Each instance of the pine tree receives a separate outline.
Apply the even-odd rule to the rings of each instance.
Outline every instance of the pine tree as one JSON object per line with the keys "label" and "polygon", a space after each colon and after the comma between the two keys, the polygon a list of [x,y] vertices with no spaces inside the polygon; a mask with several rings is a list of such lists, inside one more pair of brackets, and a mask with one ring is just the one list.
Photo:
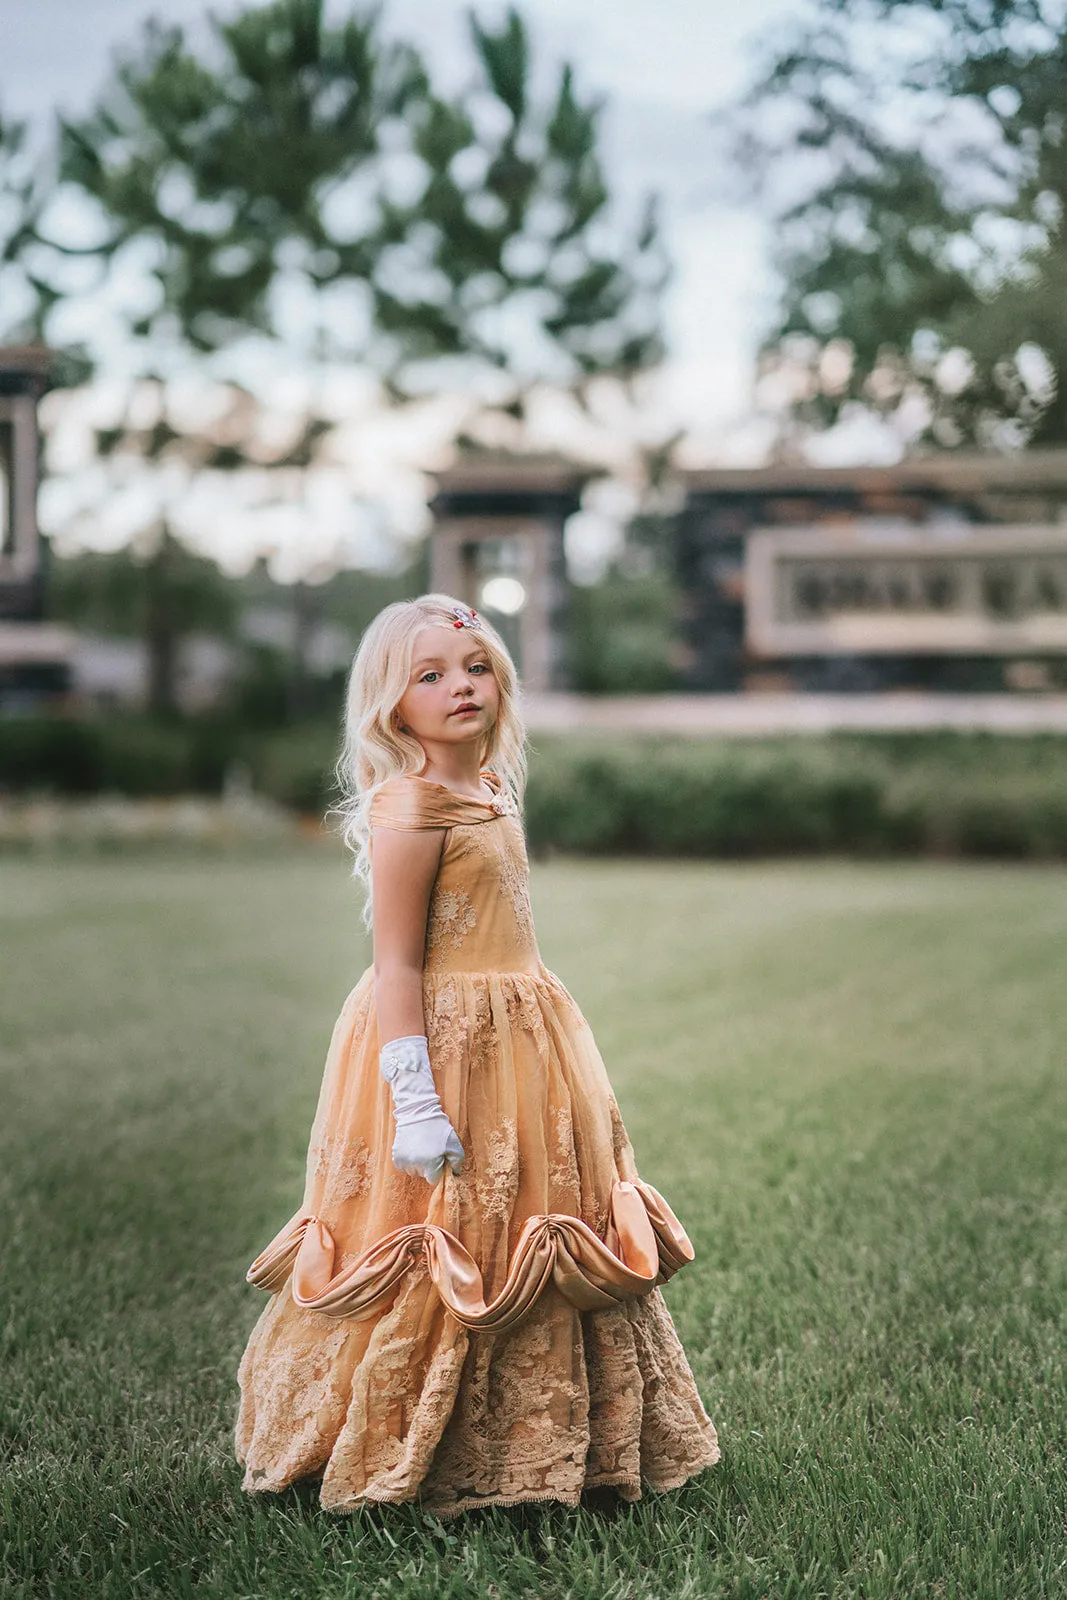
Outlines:
{"label": "pine tree", "polygon": [[[455,381],[455,361],[510,376],[515,394],[542,379],[578,387],[593,372],[632,373],[660,358],[659,296],[667,277],[652,204],[633,232],[612,222],[610,193],[598,151],[599,103],[580,98],[568,65],[546,106],[531,91],[530,36],[514,9],[497,32],[471,19],[477,73],[468,91],[456,98],[437,93],[414,47],[383,39],[376,11],[354,11],[337,25],[326,21],[322,0],[268,0],[229,20],[214,19],[212,46],[195,51],[179,27],[149,27],[139,50],[122,62],[88,117],[63,124],[62,176],[97,201],[110,226],[103,259],[137,238],[153,242],[158,303],[133,328],[140,338],[176,339],[207,352],[252,332],[286,338],[282,284],[300,292],[306,307],[308,355],[368,359],[401,395]],[[446,362],[434,379],[425,365]]]}
{"label": "pine tree", "polygon": [[[599,152],[600,103],[579,94],[571,67],[563,65],[547,99],[532,88],[531,38],[515,9],[494,30],[472,18],[473,73],[462,94],[443,93],[412,45],[385,37],[377,9],[356,7],[338,20],[319,0],[256,0],[236,16],[212,19],[209,39],[193,43],[182,28],[151,25],[115,69],[87,116],[61,124],[60,177],[96,206],[101,239],[87,250],[104,276],[137,249],[149,263],[155,299],[129,321],[145,387],[159,386],[186,361],[224,363],[235,345],[256,338],[306,372],[346,363],[376,372],[393,404],[459,384],[478,402],[521,418],[530,390],[546,382],[582,397],[589,379],[605,372],[627,379],[660,358],[660,297],[667,273],[652,203],[634,228],[618,219]],[[268,397],[243,394],[245,416],[220,443],[184,430],[162,402],[161,420],[147,428],[127,418],[99,435],[99,453],[112,461],[137,457],[150,469],[173,467],[238,473],[251,463],[285,483],[278,493],[291,499],[294,474],[315,472],[333,425],[312,402],[299,441],[272,455],[255,446],[255,411]],[[60,244],[42,227],[32,249]],[[300,702],[301,664],[295,662],[293,700]]]}

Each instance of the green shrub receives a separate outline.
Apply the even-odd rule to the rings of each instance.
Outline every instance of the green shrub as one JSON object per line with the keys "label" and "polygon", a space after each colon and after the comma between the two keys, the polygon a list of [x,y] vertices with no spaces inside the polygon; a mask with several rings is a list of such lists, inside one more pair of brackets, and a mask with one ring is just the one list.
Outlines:
{"label": "green shrub", "polygon": [[35,789],[45,789],[73,795],[95,793],[101,788],[102,772],[100,725],[66,718],[11,718],[0,721],[0,789],[18,792]]}
{"label": "green shrub", "polygon": [[[532,740],[525,820],[531,851],[739,857],[789,853],[913,854],[1067,860],[1067,738],[948,733],[733,740],[600,736],[537,736]],[[220,793],[236,762],[246,769],[254,790],[292,809],[321,817],[336,798],[333,773],[339,734],[333,723],[315,723],[269,734],[208,717],[161,723],[131,716],[80,720],[42,717],[0,720],[0,790],[80,795],[111,792],[135,796]]]}
{"label": "green shrub", "polygon": [[526,811],[527,836],[535,853],[555,849],[591,852],[740,857],[781,853],[927,854],[1054,858],[1067,857],[1067,739],[948,735],[798,737],[761,740],[537,739],[531,765]]}
{"label": "green shrub", "polygon": [[246,740],[245,745],[254,786],[261,793],[285,806],[303,813],[322,815],[337,797],[333,770],[337,755],[338,736],[334,728],[311,725]]}

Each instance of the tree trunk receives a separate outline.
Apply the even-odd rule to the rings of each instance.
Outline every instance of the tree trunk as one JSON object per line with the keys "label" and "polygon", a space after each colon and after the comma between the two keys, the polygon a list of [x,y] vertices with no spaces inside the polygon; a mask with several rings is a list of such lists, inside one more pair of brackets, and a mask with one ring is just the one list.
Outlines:
{"label": "tree trunk", "polygon": [[158,548],[145,565],[145,640],[148,662],[148,709],[153,715],[172,716],[177,712],[177,672],[179,637],[172,601],[171,588],[174,548],[173,541],[168,529],[164,527]]}
{"label": "tree trunk", "polygon": [[288,713],[291,720],[298,721],[308,717],[314,709],[314,697],[308,664],[311,641],[319,620],[320,594],[308,584],[298,581],[293,587],[293,611],[294,625],[288,696]]}

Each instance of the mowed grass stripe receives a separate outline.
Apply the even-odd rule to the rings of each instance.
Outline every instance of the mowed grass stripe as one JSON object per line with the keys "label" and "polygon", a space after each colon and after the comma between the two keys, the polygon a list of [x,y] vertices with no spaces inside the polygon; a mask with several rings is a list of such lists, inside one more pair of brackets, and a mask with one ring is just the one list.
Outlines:
{"label": "mowed grass stripe", "polygon": [[534,898],[542,951],[591,1019],[646,1177],[664,1190],[693,1236],[699,1257],[666,1294],[724,1447],[723,1463],[679,1492],[606,1517],[583,1511],[485,1512],[442,1526],[405,1507],[329,1519],[305,1490],[256,1500],[241,1494],[231,1444],[237,1358],[263,1300],[242,1282],[247,1261],[299,1202],[306,1141],[333,1017],[368,958],[354,892],[338,858],[309,849],[265,861],[190,856],[3,862],[0,892],[4,987],[0,1183],[4,1197],[0,1510],[4,1596],[501,1596],[865,1596],[1023,1597],[1066,1594],[1063,1352],[1067,1279],[1065,872],[1006,867],[560,862],[534,868]]}

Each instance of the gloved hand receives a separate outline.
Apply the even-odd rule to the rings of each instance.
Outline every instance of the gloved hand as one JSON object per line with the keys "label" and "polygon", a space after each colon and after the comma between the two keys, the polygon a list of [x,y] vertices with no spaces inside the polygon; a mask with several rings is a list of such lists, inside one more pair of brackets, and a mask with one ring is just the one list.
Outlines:
{"label": "gloved hand", "polygon": [[432,1077],[426,1036],[406,1036],[389,1041],[380,1051],[380,1069],[383,1077],[391,1086],[396,1130],[392,1151],[393,1164],[398,1170],[422,1175],[432,1186],[440,1180],[446,1158],[454,1173],[460,1170],[465,1152],[441,1105]]}

